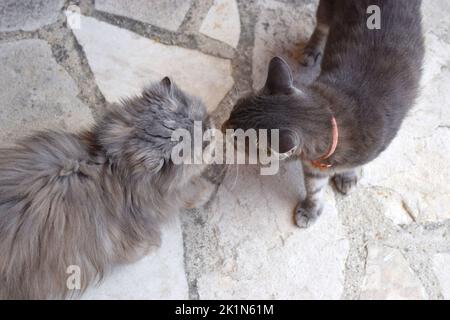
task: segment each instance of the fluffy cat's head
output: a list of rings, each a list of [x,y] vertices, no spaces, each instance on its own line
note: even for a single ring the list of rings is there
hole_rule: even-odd
[[[121,105],[112,106],[97,126],[95,135],[99,144],[106,154],[119,169],[126,171],[125,174],[162,176],[169,181],[177,177],[186,179],[201,172],[205,167],[201,165],[178,165],[173,163],[171,156],[173,148],[181,142],[172,140],[172,136],[175,130],[184,129],[192,133],[194,129],[194,122],[201,121],[204,130],[211,128],[211,121],[201,100],[185,93],[180,89],[167,77],[161,81],[150,86],[144,90],[140,96],[124,100]]]

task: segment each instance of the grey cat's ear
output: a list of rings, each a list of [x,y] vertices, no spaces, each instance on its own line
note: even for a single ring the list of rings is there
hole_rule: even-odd
[[[278,57],[274,57],[270,62],[269,66],[267,79],[263,91],[265,93],[271,95],[289,94],[294,91],[293,84],[293,78],[291,70],[289,66],[282,58]]]

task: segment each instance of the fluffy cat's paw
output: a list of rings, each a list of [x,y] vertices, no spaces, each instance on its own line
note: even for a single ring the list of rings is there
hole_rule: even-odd
[[[321,59],[322,55],[322,51],[316,48],[306,47],[303,52],[301,63],[304,67],[313,67],[317,65]]]
[[[302,203],[300,203],[297,207],[294,214],[294,218],[297,226],[302,229],[309,228],[312,224],[316,223],[315,222],[321,214],[322,212],[322,207],[303,208]]]
[[[358,175],[354,172],[350,172],[352,173],[348,173],[338,174],[333,177],[333,179],[334,185],[337,191],[344,195],[345,195],[349,194],[352,189],[357,185],[359,179]]]

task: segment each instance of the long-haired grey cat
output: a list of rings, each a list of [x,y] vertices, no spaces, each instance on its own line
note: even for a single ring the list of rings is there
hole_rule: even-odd
[[[303,64],[310,68],[321,67],[321,73],[311,84],[294,87],[290,67],[281,58],[275,58],[270,62],[267,80],[263,89],[238,101],[224,127],[229,128],[280,129],[280,152],[293,151],[302,161],[305,176],[306,198],[301,200],[295,210],[295,221],[299,227],[308,227],[319,217],[323,207],[322,193],[330,178],[334,181],[336,189],[345,195],[358,181],[357,169],[375,158],[386,149],[396,135],[417,95],[424,51],[419,0],[321,0],[317,14],[317,26],[304,52]],[[367,21],[372,11],[367,9],[374,4],[380,8],[380,29],[368,27]]]
[[[141,96],[128,100],[110,110],[92,129],[81,134],[74,134],[59,132],[43,132],[20,141],[13,149],[0,149],[0,299],[30,299],[62,298],[80,293],[92,282],[101,278],[112,265],[127,263],[139,258],[159,243],[159,225],[170,214],[182,207],[193,207],[203,204],[209,197],[211,185],[201,177],[204,165],[174,165],[171,160],[171,152],[176,142],[171,141],[171,133],[180,127],[192,132],[195,121],[203,121],[204,126],[209,126],[210,121],[203,105],[199,100],[184,93],[166,78],[144,90]],[[81,290],[70,292],[66,285],[68,266],[77,265],[81,272]]]

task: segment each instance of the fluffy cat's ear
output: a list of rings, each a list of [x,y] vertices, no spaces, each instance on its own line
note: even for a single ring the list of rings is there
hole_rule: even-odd
[[[172,91],[172,82],[170,78],[166,76],[167,77],[165,77],[161,80],[161,84],[170,92]]]
[[[270,61],[267,79],[264,87],[263,92],[270,95],[290,94],[294,91],[293,86],[293,78],[291,70],[289,66],[281,57],[275,57]]]

